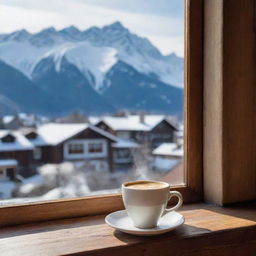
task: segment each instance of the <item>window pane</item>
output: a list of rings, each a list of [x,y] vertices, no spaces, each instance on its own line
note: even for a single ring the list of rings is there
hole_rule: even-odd
[[[89,143],[89,153],[99,153],[103,151],[103,147],[102,143]]]
[[[129,0],[87,0],[81,1],[73,0],[53,1],[41,0],[35,1],[21,0],[11,4],[6,0],[0,2],[0,9],[9,15],[0,15],[0,106],[0,203],[15,203],[111,193],[119,191],[122,182],[140,179],[162,180],[175,185],[184,183],[183,158],[184,66],[184,8],[182,0],[159,0],[155,1]]]
[[[72,144],[68,144],[68,153],[71,154],[82,154],[84,151],[84,146],[83,144],[73,143]]]

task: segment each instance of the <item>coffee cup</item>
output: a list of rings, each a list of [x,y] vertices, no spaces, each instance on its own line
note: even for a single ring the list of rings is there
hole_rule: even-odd
[[[172,211],[177,210],[181,206],[183,202],[183,198],[180,192],[176,191],[170,191],[170,186],[168,183],[160,181],[141,180],[139,181],[135,181],[127,182],[122,184],[122,195],[124,204],[127,212],[129,216],[132,220],[135,227],[143,229],[148,229],[156,227],[160,218],[166,213]],[[168,201],[174,196],[178,197],[178,203],[174,207],[170,208],[166,208]]]

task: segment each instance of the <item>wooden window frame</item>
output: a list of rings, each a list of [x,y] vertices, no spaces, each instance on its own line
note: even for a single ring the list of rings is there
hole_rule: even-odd
[[[108,150],[107,145],[108,143],[106,139],[73,139],[64,143],[64,159],[69,160],[83,159],[100,158],[106,158],[108,154]],[[69,146],[72,144],[82,144],[83,146],[83,153],[69,153]],[[93,144],[96,143],[100,143],[102,146],[102,151],[100,152],[90,152],[89,149],[89,144]]]
[[[103,153],[104,151],[104,144],[101,142],[89,142],[88,145],[88,153],[90,154],[94,154]],[[97,146],[96,148],[96,152],[95,149],[95,145],[99,146],[100,144],[100,150],[98,150]],[[91,147],[93,148],[90,148]]]
[[[170,188],[180,191],[183,195],[185,203],[198,201],[202,200],[203,195],[202,176],[202,171],[203,119],[203,0],[185,0],[185,78],[184,100],[185,102],[185,142],[184,152],[185,150],[184,167],[185,185],[178,186]],[[11,225],[32,222],[51,220],[56,219],[102,214],[124,208],[123,207],[122,199],[120,193],[115,195],[93,196],[82,198],[68,199],[64,199],[42,202],[38,202],[21,205],[4,206],[0,207],[0,226]]]

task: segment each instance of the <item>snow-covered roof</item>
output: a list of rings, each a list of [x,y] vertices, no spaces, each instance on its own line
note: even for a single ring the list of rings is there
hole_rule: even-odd
[[[7,124],[11,122],[11,120],[12,122],[15,117],[12,115],[5,115],[7,116],[3,116],[3,123]]]
[[[178,157],[182,157],[184,153],[183,148],[178,146],[176,143],[164,143],[162,144],[154,150],[152,151],[153,155],[171,156]]]
[[[92,125],[88,125],[88,129],[89,128],[100,134],[105,137],[109,138],[110,140],[117,141],[119,140],[119,138],[108,132],[101,129],[97,127]]]
[[[79,133],[88,128],[88,124],[73,124],[53,123],[49,123],[39,127],[37,131],[38,135],[39,136],[35,139],[30,141],[36,146],[51,145],[57,145],[62,142]]]
[[[29,150],[33,149],[33,145],[31,143],[24,135],[17,131],[1,130],[0,131],[0,139],[4,137],[8,135],[11,135],[15,137],[15,141],[13,142],[3,142],[0,140],[0,151],[16,151],[25,150]]]
[[[118,142],[112,144],[112,147],[115,148],[138,148],[139,146],[140,145],[136,143],[131,141],[125,140],[123,140],[119,139]]]
[[[117,117],[107,116],[102,118],[102,121],[107,124],[110,128],[116,131],[149,131],[152,129],[162,121],[166,119],[164,115],[144,115],[144,120],[142,123],[140,115],[128,115],[130,116],[121,117]]]
[[[17,162],[15,159],[0,159],[0,167],[10,167],[17,166],[18,163]]]
[[[97,127],[87,124],[73,124],[67,123],[69,124],[59,123],[50,123],[40,126],[37,131],[38,135],[39,136],[35,139],[31,140],[31,143],[36,146],[51,145],[57,145],[85,130],[86,129],[91,129],[105,137],[109,138],[110,140],[117,141],[117,137],[116,137],[109,133]]]
[[[94,125],[98,123],[100,121],[100,117],[96,116],[90,116],[88,117],[90,124]]]
[[[159,156],[154,159],[153,164],[154,168],[159,169],[157,170],[165,171],[165,172],[173,169],[180,161],[181,160],[175,159],[166,159],[162,158]]]

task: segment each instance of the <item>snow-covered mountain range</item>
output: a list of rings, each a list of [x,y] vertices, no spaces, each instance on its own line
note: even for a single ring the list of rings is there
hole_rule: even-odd
[[[33,83],[33,90],[38,90],[38,95],[51,99],[52,111],[47,108],[38,111],[46,114],[50,111],[55,114],[63,114],[75,110],[80,110],[86,113],[95,113],[110,112],[122,108],[151,111],[155,112],[182,113],[183,77],[183,59],[173,53],[165,56],[147,39],[138,36],[132,33],[119,22],[116,22],[101,28],[95,27],[82,31],[73,26],[68,27],[58,31],[52,27],[43,30],[38,33],[32,34],[25,30],[21,30],[8,34],[0,34],[0,60],[5,69],[11,69],[10,73],[17,72],[26,83]],[[9,79],[0,71],[0,95],[7,100],[15,102],[15,110],[19,106],[21,110],[27,110],[25,106],[8,94],[3,92],[10,91],[3,88],[13,81],[13,77]],[[128,91],[130,96],[122,95],[117,99],[110,95],[117,95],[121,88]],[[24,95],[25,99],[29,99],[29,95]],[[22,83],[19,88],[22,92]],[[101,107],[95,103],[103,105]]]

